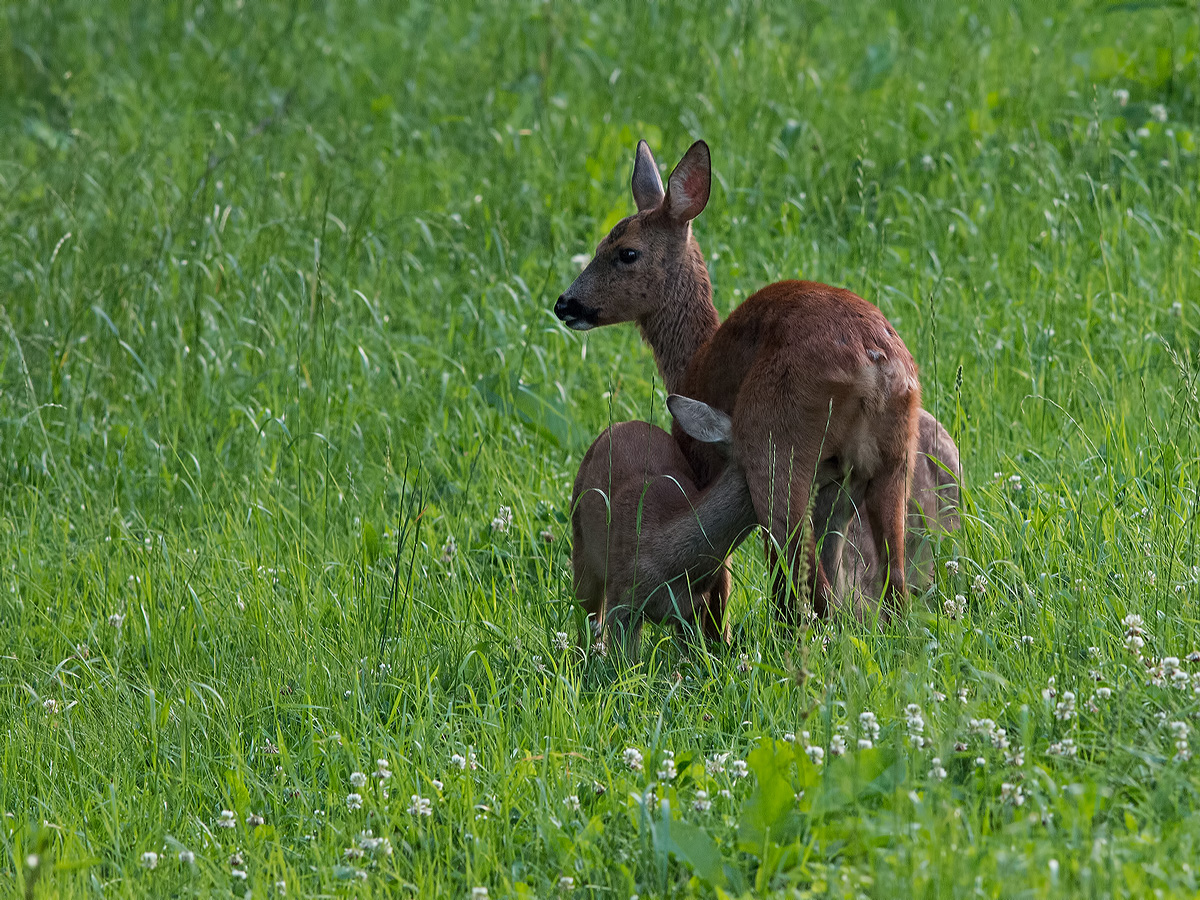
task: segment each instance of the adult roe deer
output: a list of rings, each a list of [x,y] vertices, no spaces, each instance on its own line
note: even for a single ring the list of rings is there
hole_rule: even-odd
[[[905,606],[905,511],[914,461],[920,394],[916,367],[906,346],[877,307],[849,291],[811,282],[787,281],[769,285],[748,298],[721,324],[712,300],[710,280],[690,223],[707,205],[711,181],[710,153],[704,141],[694,142],[663,186],[649,148],[639,141],[632,183],[638,213],[619,222],[600,243],[592,260],[555,304],[555,313],[571,328],[579,330],[634,320],[653,351],[668,391],[699,399],[732,416],[733,438],[759,522],[768,530],[768,553],[772,563],[784,563],[776,572],[774,592],[780,613],[793,620],[799,611],[789,602],[790,588],[804,571],[816,614],[825,615],[833,595],[824,565],[817,557],[814,533],[841,532],[854,508],[863,510],[886,574],[880,616],[887,622]],[[676,425],[673,431],[702,488],[715,478],[722,460],[708,445],[695,441]],[[814,492],[813,527],[805,522]]]
[[[758,523],[740,466],[732,458],[723,471],[703,492],[695,485],[691,468],[671,434],[647,422],[633,421],[614,424],[598,437],[582,459],[572,494],[572,562],[576,597],[587,613],[594,632],[614,634],[619,644],[636,656],[643,616],[657,623],[672,617],[684,632],[728,640],[724,623],[707,615],[712,608],[723,609],[730,588],[724,558]],[[729,454],[733,427],[728,416],[697,401],[673,395],[667,399],[677,427],[722,455]],[[718,603],[708,600],[713,592],[722,593]]]

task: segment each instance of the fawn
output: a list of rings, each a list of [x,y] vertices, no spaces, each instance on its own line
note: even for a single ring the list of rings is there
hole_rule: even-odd
[[[686,635],[728,639],[728,625],[707,615],[715,606],[723,611],[730,587],[725,557],[758,523],[741,467],[731,458],[721,474],[702,491],[696,486],[691,469],[676,440],[664,430],[644,421],[613,424],[596,439],[582,460],[572,494],[572,561],[575,592],[595,633],[609,632],[621,647],[636,657],[643,617],[657,623],[672,618]],[[724,455],[730,452],[733,425],[727,415],[700,402],[673,395],[667,401],[678,428]],[[707,601],[713,591],[723,594],[718,605]]]
[[[961,475],[959,452],[952,438],[934,416],[924,410],[920,412],[916,462],[914,468],[906,540],[908,581],[925,588],[934,581],[933,543],[939,537],[957,529],[959,525],[959,486]],[[827,532],[823,535],[820,553],[840,604],[856,607],[879,595],[883,587],[878,555],[868,527],[857,510],[852,509],[844,534]]]
[[[905,512],[915,457],[921,389],[913,356],[877,307],[847,290],[807,281],[783,281],[758,290],[720,324],[703,258],[690,226],[707,204],[711,183],[710,151],[704,141],[693,143],[664,186],[646,142],[638,144],[632,183],[638,213],[617,223],[597,248],[594,258],[555,304],[555,315],[576,331],[633,320],[652,349],[668,391],[698,399],[731,416],[733,441],[759,523],[767,529],[767,551],[776,571],[774,593],[779,614],[794,621],[799,611],[790,600],[793,586],[805,575],[815,614],[826,615],[833,596],[825,565],[816,555],[815,529],[806,523],[813,499],[813,519],[824,533],[843,531],[853,509],[863,510],[885,574],[880,617],[886,623],[906,605]],[[702,489],[716,477],[723,461],[710,445],[694,440],[676,424],[672,430]]]

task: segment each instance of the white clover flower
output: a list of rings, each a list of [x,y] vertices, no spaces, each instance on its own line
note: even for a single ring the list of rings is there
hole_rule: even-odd
[[[1150,115],[1158,122],[1163,123],[1167,121],[1168,117],[1168,112],[1164,104],[1154,104],[1149,109]]]
[[[570,643],[568,633],[559,631],[555,633],[554,645],[555,649],[561,652],[567,650]]]
[[[435,790],[439,792],[443,789],[444,785],[442,781],[435,778],[430,780],[430,784]]]
[[[368,830],[360,834],[358,841],[359,848],[369,854],[376,857],[383,857],[392,855],[394,851],[390,841],[387,837],[374,837],[372,831]]]
[[[274,883],[275,892],[281,896],[286,895],[286,880],[279,880]]]
[[[474,886],[471,891],[471,900],[489,900],[489,892],[487,886]]]
[[[1076,697],[1073,691],[1065,691],[1063,694],[1063,699],[1056,704],[1054,713],[1056,718],[1061,721],[1068,721],[1074,718],[1076,714]]]
[[[363,802],[361,794],[354,792],[347,794],[346,801],[349,810],[356,810],[361,809]]]
[[[367,782],[367,777],[364,773],[357,771],[351,773],[349,780],[352,785],[357,788],[361,788],[365,786]]]
[[[878,740],[880,729],[876,716],[872,711],[863,711],[859,716],[859,721],[860,729],[864,738],[871,742]],[[860,747],[862,747],[861,740]]]
[[[451,765],[461,770],[465,770],[467,766],[467,759],[460,754],[456,753],[451,755],[450,760]]]
[[[561,891],[569,891],[574,890],[575,882],[573,877],[564,875],[559,878],[558,886]]]
[[[624,752],[623,759],[628,768],[633,771],[638,772],[643,771],[644,765],[644,761],[642,753],[635,748],[627,748]]]
[[[408,811],[412,816],[432,816],[432,802],[430,799],[421,797],[417,794],[412,794]]]
[[[829,750],[832,756],[837,757],[843,756],[847,748],[846,740],[844,735],[837,733],[832,736],[830,740]]]
[[[982,595],[986,592],[989,582],[986,576],[987,575],[979,574],[974,577],[972,584],[973,590],[977,595]]]
[[[382,782],[387,780],[392,776],[389,763],[387,759],[381,758],[377,760],[377,767],[374,776]]]
[[[953,559],[945,562],[944,565],[948,575],[953,576],[958,574],[960,570],[960,565],[958,561]]]
[[[963,704],[967,703],[969,695],[969,686],[962,686],[957,690],[956,695],[959,702]]]
[[[1047,753],[1054,756],[1075,757],[1078,749],[1073,740],[1065,737],[1062,741],[1051,743],[1047,749]]]
[[[986,758],[979,756],[974,760],[974,764],[976,768],[981,768],[985,767],[987,763]]]
[[[234,828],[237,823],[237,818],[236,813],[230,810],[222,810],[216,823],[218,827],[230,829]]]
[[[742,673],[746,673],[750,672],[752,667],[747,653],[743,653],[739,655],[738,671]]]
[[[657,773],[658,780],[671,780],[675,778],[677,773],[674,758],[674,753],[668,750],[663,752],[664,757]]]
[[[194,864],[195,856],[193,852],[187,849],[181,849],[178,854],[178,858],[179,862],[189,865]]]
[[[231,876],[239,880],[245,881],[248,877],[248,873],[240,869],[234,868],[230,872]]]
[[[990,718],[982,719],[969,719],[969,728],[972,732],[990,739],[996,728],[996,723]]]
[[[351,846],[344,849],[343,854],[343,858],[348,861],[351,861],[359,859],[363,857],[365,851],[360,847]]]
[[[153,851],[147,851],[141,854],[140,862],[141,866],[149,870],[152,870],[156,868],[158,864],[158,854]]]
[[[1001,801],[1018,807],[1024,805],[1025,799],[1022,787],[1018,784],[1004,782],[1001,786]]]
[[[581,810],[581,804],[578,795],[573,794],[567,796],[563,801],[568,810],[572,812],[577,812]]]
[[[60,710],[60,703],[54,698],[46,698],[42,704],[45,711],[50,714],[57,714]]]
[[[806,752],[813,764],[817,766],[823,765],[824,751],[820,746],[813,745],[806,748]]]
[[[1022,748],[1018,747],[1010,751],[1005,750],[1005,763],[1011,766],[1020,767],[1024,765],[1024,754]]]
[[[697,790],[695,799],[692,805],[694,811],[702,813],[711,811],[712,803],[706,790]]]
[[[1107,687],[1099,687],[1096,691],[1096,697],[1103,700],[1107,700],[1111,698],[1112,694],[1111,688]]]
[[[593,642],[591,649],[594,656],[602,659],[607,657],[608,648],[606,644],[603,640],[597,640]]]
[[[743,760],[735,760],[730,763],[729,770],[730,777],[737,779],[748,777],[748,764]]]
[[[1022,635],[1020,639],[1021,643],[1026,646],[1030,646],[1035,643],[1035,639],[1030,635]]]
[[[264,818],[260,815],[252,813],[246,819],[247,825],[252,828],[256,828],[264,824]]]
[[[1057,696],[1056,681],[1056,677],[1052,675],[1047,678],[1047,688],[1043,689],[1042,694],[1043,698],[1048,700]]]
[[[114,613],[109,616],[108,621],[109,626],[115,629],[120,629],[122,626],[126,615],[118,613]]]
[[[923,732],[925,724],[921,708],[918,704],[912,703],[907,705],[904,712],[906,727],[910,738],[916,746],[920,747],[924,745]]]
[[[500,506],[496,515],[491,521],[490,526],[492,531],[502,533],[507,531],[511,525],[513,520],[513,514],[511,508],[506,506]]]
[[[953,620],[957,620],[964,615],[967,603],[965,595],[960,594],[956,594],[954,598],[944,601],[943,608],[943,612],[946,617]]]
[[[938,781],[944,780],[947,776],[947,771],[942,764],[942,760],[938,757],[931,758],[931,767],[928,774],[929,780]]]
[[[534,655],[531,660],[534,670],[539,673],[546,673],[546,667],[542,661],[542,657],[539,655]]]
[[[1009,487],[1014,491],[1023,491],[1022,478],[1019,474],[1011,475],[1008,480]]]
[[[1113,96],[1120,107],[1124,107],[1127,105],[1130,98],[1130,94],[1128,90],[1121,88],[1113,90]]]

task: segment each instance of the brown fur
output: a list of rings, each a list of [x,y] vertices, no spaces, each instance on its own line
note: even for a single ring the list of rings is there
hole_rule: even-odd
[[[576,329],[635,320],[652,348],[668,389],[706,402],[732,416],[734,440],[760,524],[768,530],[768,551],[774,561],[783,553],[774,588],[781,613],[792,619],[797,612],[788,589],[806,575],[815,612],[825,614],[833,594],[808,521],[811,500],[825,526],[842,532],[844,505],[831,501],[841,486],[858,498],[887,573],[881,617],[891,618],[906,604],[905,553],[905,510],[914,461],[920,391],[915,364],[903,342],[876,306],[845,290],[811,282],[786,281],[768,286],[750,297],[719,327],[707,272],[689,224],[707,203],[710,174],[708,147],[697,141],[672,173],[666,192],[656,191],[646,167],[654,164],[647,147],[640,143],[633,181],[639,212],[624,221],[601,242],[593,259],[555,306],[556,313]],[[676,429],[674,433],[702,488],[714,479],[721,465],[716,453]]]
[[[952,438],[931,414],[922,409],[919,422],[918,449],[909,504],[906,544],[908,582],[919,589],[925,589],[934,579],[934,543],[959,527],[959,486],[961,475],[959,452]],[[880,594],[883,587],[878,555],[869,528],[851,501],[852,507],[844,535],[827,531],[823,534],[820,554],[833,585],[837,605],[854,607],[862,616],[862,607]]]
[[[757,522],[740,467],[732,462],[705,491],[696,487],[690,466],[670,434],[646,422],[619,422],[603,432],[587,451],[579,468],[572,495],[572,558],[575,592],[595,632],[606,631],[636,655],[643,616],[657,623],[673,619],[686,634],[729,641],[728,624],[707,614],[711,609],[724,610],[731,582],[723,560]]]

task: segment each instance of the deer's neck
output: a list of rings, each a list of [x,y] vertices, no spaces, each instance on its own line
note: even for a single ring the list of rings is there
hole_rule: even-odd
[[[638,323],[645,340],[651,347],[666,390],[672,393],[680,391],[690,363],[697,352],[719,327],[719,318],[712,300],[712,288],[700,249],[694,239],[689,236],[684,254],[677,267],[667,278],[665,297],[656,311]]]

